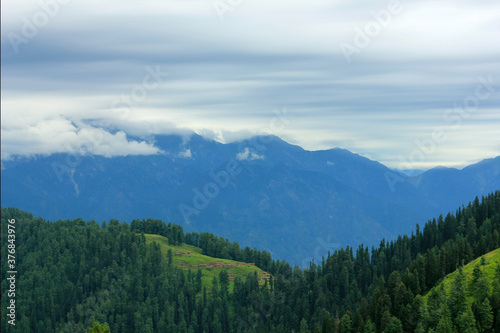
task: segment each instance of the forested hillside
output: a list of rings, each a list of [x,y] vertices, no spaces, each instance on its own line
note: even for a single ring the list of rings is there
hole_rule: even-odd
[[[447,327],[454,327],[460,332],[490,332],[494,320],[492,304],[499,305],[500,272],[500,248],[477,259],[447,276],[424,297],[426,304],[425,310],[429,313],[438,314],[430,318],[430,324],[438,327],[440,332]],[[419,331],[424,331],[422,326]]]
[[[362,243],[370,247],[377,246],[382,238],[395,239],[399,234],[409,234],[416,224],[438,216],[500,188],[500,157],[489,159],[460,170],[451,168],[435,168],[412,178],[396,172],[378,162],[342,149],[310,151],[286,142],[275,136],[258,136],[244,141],[225,144],[194,134],[189,137],[174,135],[158,135],[150,139],[165,153],[145,156],[126,156],[109,158],[105,156],[56,154],[34,158],[15,158],[3,161],[1,194],[3,206],[14,206],[50,220],[80,218],[101,221],[113,219],[124,221],[147,218],[168,219],[182,225],[186,231],[208,232],[269,252],[276,258],[305,267],[312,258],[319,262],[327,252]],[[316,252],[319,237],[332,245]]]
[[[85,332],[95,321],[108,324],[112,332],[188,332],[192,333],[251,332],[332,332],[336,333],[377,332],[500,332],[500,268],[485,269],[494,254],[488,254],[500,247],[500,191],[481,199],[477,198],[457,211],[430,221],[412,233],[390,241],[382,240],[378,247],[370,249],[363,246],[342,248],[304,269],[272,259],[268,252],[249,249],[208,233],[184,233],[182,227],[157,220],[135,220],[129,224],[111,220],[101,226],[94,221],[72,220],[50,222],[13,208],[2,208],[2,332]],[[147,242],[144,234],[158,234],[164,236],[174,245],[187,244],[201,248],[204,255],[252,263],[271,274],[270,280],[260,286],[256,273],[234,278],[234,289],[230,293],[228,276],[223,269],[208,287],[204,287],[197,271],[181,269],[163,255],[159,243]],[[7,325],[5,311],[8,299],[4,296],[8,288],[4,263],[7,251],[7,219],[16,219],[17,288],[16,293],[16,326]],[[485,258],[472,274],[474,281],[467,278],[467,267],[459,268],[486,254]],[[450,291],[444,286],[449,279]],[[454,272],[453,278],[443,278]]]

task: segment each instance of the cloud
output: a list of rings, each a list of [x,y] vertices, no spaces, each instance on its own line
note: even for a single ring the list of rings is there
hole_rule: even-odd
[[[188,150],[185,150],[179,153],[178,156],[182,158],[188,158],[188,159],[192,158],[192,154],[190,149],[186,149]]]
[[[287,107],[296,118],[275,134],[308,149],[324,149],[338,146],[364,154],[369,154],[380,161],[397,166],[399,157],[407,155],[414,149],[415,141],[427,138],[431,129],[443,126],[442,114],[474,92],[479,77],[492,74],[497,89],[457,131],[468,137],[467,143],[454,135],[433,155],[428,155],[425,164],[458,163],[499,152],[494,132],[500,123],[500,86],[500,45],[494,42],[500,33],[500,4],[497,0],[473,1],[401,1],[402,9],[378,35],[347,64],[339,46],[342,42],[353,43],[357,29],[374,20],[373,14],[387,9],[388,1],[378,0],[367,3],[360,0],[313,0],[306,3],[285,1],[244,0],[220,21],[211,0],[130,1],[124,0],[69,2],[15,54],[9,39],[9,33],[22,33],[24,18],[30,19],[40,8],[36,0],[4,0],[1,8],[9,13],[2,20],[1,44],[2,60],[2,133],[16,133],[15,137],[2,135],[3,154],[33,154],[38,149],[47,154],[65,150],[59,145],[70,137],[82,144],[86,139],[74,129],[50,133],[51,141],[39,137],[36,145],[18,139],[32,136],[30,128],[40,126],[49,119],[70,119],[78,129],[93,127],[104,131],[122,143],[129,140],[117,136],[120,131],[134,137],[146,137],[152,134],[177,134],[187,137],[194,131],[222,142],[238,141],[263,132],[270,127],[274,108]],[[148,68],[158,66],[170,74],[144,97],[135,98],[126,117],[112,108],[113,101],[122,96],[130,98],[142,84]],[[137,141],[119,149],[157,153],[151,146]],[[473,119],[483,119],[487,114],[492,118],[479,124]]]
[[[56,153],[85,154],[98,155],[108,157],[134,155],[144,155],[159,154],[161,150],[143,141],[129,140],[124,132],[120,131],[115,133],[111,133],[103,129],[89,126],[79,126],[62,117],[57,117],[40,121],[33,125],[27,125],[22,127],[2,129],[2,160],[7,160],[17,155],[30,157],[40,155],[48,155]]]
[[[250,151],[248,147],[243,150],[245,151],[236,154],[236,159],[241,161],[248,160],[260,160],[265,159],[265,156],[263,155],[259,155],[256,153]]]

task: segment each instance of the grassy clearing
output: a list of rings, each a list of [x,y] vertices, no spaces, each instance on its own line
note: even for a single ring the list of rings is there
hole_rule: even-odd
[[[488,278],[491,284],[495,281],[495,270],[498,264],[500,264],[500,248],[495,250],[484,255],[486,261],[486,265],[481,266],[481,268]],[[471,287],[471,283],[473,270],[481,261],[481,256],[463,267],[463,271],[466,277],[466,282],[469,288],[469,295],[473,295],[473,291]],[[458,270],[448,275],[437,285],[433,289],[438,288],[443,284],[445,290],[447,295],[449,295],[453,281],[458,273]],[[427,297],[430,292],[425,295],[424,299],[427,301]],[[469,297],[469,302],[472,303],[472,297]]]
[[[202,250],[197,247],[185,244],[177,246],[173,245],[169,245],[167,238],[159,235],[145,234],[147,244],[154,242],[158,243],[166,260],[168,251],[171,250],[173,254],[177,253],[181,256],[173,255],[173,264],[179,267],[189,267],[203,265],[211,266],[217,263],[220,265],[227,265],[230,267],[209,267],[183,268],[187,272],[190,268],[195,275],[198,269],[202,269],[202,284],[209,290],[212,286],[213,277],[218,277],[221,270],[226,270],[229,276],[235,277],[238,276],[243,279],[250,273],[257,272],[259,278],[265,278],[265,272],[259,268],[248,264],[232,260],[222,259],[210,257],[202,254]],[[233,292],[234,282],[230,280],[229,291]],[[259,281],[260,286],[264,284],[264,281]]]

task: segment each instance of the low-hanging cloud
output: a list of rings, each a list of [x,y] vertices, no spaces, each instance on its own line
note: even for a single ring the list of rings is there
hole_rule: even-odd
[[[236,159],[241,161],[250,160],[248,161],[256,160],[260,160],[265,159],[265,156],[264,155],[260,155],[254,152],[250,151],[250,149],[249,148],[245,148],[244,151],[241,152],[236,154]]]
[[[456,130],[450,131],[449,140],[439,146],[434,154],[426,156],[425,165],[448,163],[457,164],[498,154],[495,131],[500,121],[500,44],[495,43],[500,32],[500,4],[495,0],[400,1],[402,10],[347,64],[339,46],[342,42],[353,43],[358,28],[362,29],[388,6],[388,1],[336,0],[314,0],[306,2],[247,0],[226,15],[222,23],[210,0],[131,1],[124,0],[69,2],[26,44],[19,45],[19,53],[13,51],[7,34],[23,32],[23,17],[30,19],[40,8],[36,0],[2,1],[2,9],[10,14],[2,19],[2,156],[45,154],[70,150],[60,143],[69,142],[82,146],[85,130],[103,134],[106,143],[92,151],[110,157],[114,149],[122,154],[158,153],[158,149],[145,141],[128,139],[156,134],[177,134],[187,138],[193,131],[223,142],[240,140],[258,133],[268,126],[274,108],[287,107],[297,120],[290,124],[279,135],[308,149],[325,149],[338,145],[362,154],[370,154],[380,161],[397,167],[400,156],[408,156],[414,149],[416,140],[425,140],[434,128],[448,126],[441,117],[445,112],[474,92],[478,77],[492,75],[497,90]],[[145,98],[136,99],[125,118],[112,111],[112,102],[123,95],[129,96],[142,84],[148,68],[158,68],[170,74],[154,89],[148,90]],[[60,130],[38,136],[34,134],[57,117]],[[107,126],[98,125],[104,120]]]
[[[111,133],[102,128],[87,126],[80,127],[76,125],[69,120],[62,117],[41,120],[35,124],[16,128],[12,128],[2,129],[2,160],[7,160],[17,155],[25,156],[49,155],[54,153],[87,154],[98,155],[107,157],[133,155],[146,155],[157,154],[161,152],[159,149],[144,141],[129,140],[124,132],[120,131],[115,133]]]

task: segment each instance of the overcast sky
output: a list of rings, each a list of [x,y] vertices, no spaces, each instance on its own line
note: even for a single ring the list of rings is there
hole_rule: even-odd
[[[460,166],[500,154],[500,4],[499,0],[471,1],[447,0],[419,1],[313,0],[302,1],[278,0],[109,0],[22,0],[3,0],[1,25],[2,87],[2,161],[17,155],[29,156],[78,150],[92,142],[91,152],[100,155],[155,154],[159,151],[148,139],[151,134],[172,133],[186,135],[192,131],[223,142],[238,140],[260,133],[272,133],[310,150],[342,147],[396,168],[429,168],[437,165]]]

